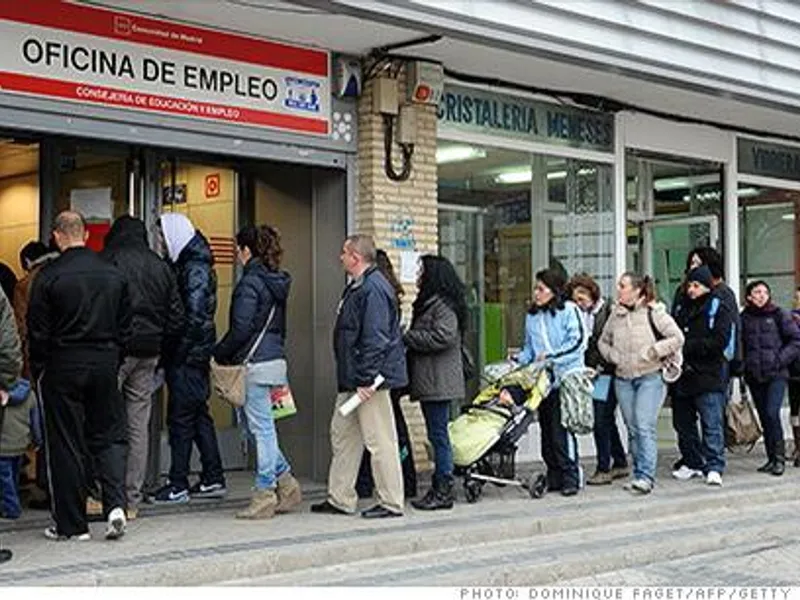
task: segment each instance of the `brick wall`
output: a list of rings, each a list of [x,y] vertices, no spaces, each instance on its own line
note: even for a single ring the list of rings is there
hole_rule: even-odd
[[[436,110],[434,106],[414,106],[417,113],[417,135],[412,162],[413,167],[410,178],[402,183],[389,180],[384,170],[384,126],[382,116],[372,112],[372,82],[367,82],[359,102],[358,189],[355,220],[357,232],[374,236],[377,246],[386,250],[398,272],[400,265],[400,250],[395,248],[395,239],[407,240],[413,236],[415,251],[421,253],[438,253],[438,240],[436,141]],[[432,466],[425,449],[426,435],[424,421],[419,406],[404,399],[402,405],[409,427],[418,471],[430,470]],[[416,292],[415,284],[404,284],[406,292],[403,303],[404,319],[410,319],[410,307]],[[401,104],[406,96],[405,74],[403,69],[397,80]],[[400,171],[402,159],[399,147],[394,143],[393,156],[395,170]],[[400,223],[406,223],[407,229],[401,232],[396,229]]]

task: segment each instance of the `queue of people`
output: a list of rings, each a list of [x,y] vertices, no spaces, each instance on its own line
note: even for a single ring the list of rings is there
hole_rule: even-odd
[[[88,540],[87,495],[97,482],[108,539],[120,539],[142,503],[152,395],[164,379],[169,390],[168,423],[171,464],[167,483],[152,495],[152,502],[172,504],[195,498],[222,498],[227,492],[219,447],[208,404],[211,393],[210,364],[246,366],[245,400],[239,416],[255,442],[257,459],[252,503],[235,516],[242,519],[267,519],[298,507],[303,493],[281,448],[269,398],[273,390],[289,383],[285,343],[291,275],[280,268],[283,254],[279,231],[269,226],[245,226],[236,236],[237,257],[244,270],[231,299],[229,330],[218,340],[214,320],[217,289],[211,249],[205,237],[183,214],[164,214],[157,223],[159,254],[150,249],[144,222],[127,216],[115,221],[100,255],[86,248],[87,232],[81,215],[68,211],[58,215],[53,232],[54,250],[36,242],[25,246],[20,257],[27,275],[11,291],[15,314],[4,294],[0,301],[0,404],[4,405],[0,454],[3,516],[13,518],[20,512],[16,489],[25,441],[33,437],[40,452],[36,463],[46,465],[43,487],[52,491],[50,502],[54,523],[45,533],[52,540]],[[780,476],[787,460],[780,410],[788,387],[797,466],[800,429],[800,298],[793,314],[774,305],[766,281],[750,282],[741,316],[733,291],[724,282],[721,256],[712,248],[697,248],[687,257],[687,271],[669,310],[657,300],[652,278],[628,271],[617,280],[615,301],[603,298],[598,283],[586,273],[567,279],[563,269],[549,268],[536,273],[521,352],[513,358],[517,364],[547,363],[553,375],[553,388],[537,409],[547,489],[575,497],[585,485],[607,485],[624,478],[629,492],[643,496],[655,491],[658,415],[669,393],[681,458],[672,470],[676,480],[703,478],[710,486],[721,486],[725,467],[725,409],[732,377],[742,376],[752,393],[764,430],[767,463],[758,470]],[[403,291],[385,254],[380,255],[371,236],[355,235],[345,239],[340,258],[349,281],[342,295],[333,334],[338,390],[330,426],[332,455],[326,500],[310,506],[314,513],[353,514],[363,487],[373,488],[377,504],[361,513],[366,518],[400,517],[417,484],[407,473],[410,444],[399,401],[403,395],[421,404],[435,465],[431,486],[412,506],[419,510],[452,509],[455,500],[453,457],[448,432],[451,405],[465,401],[464,335],[467,329],[466,289],[451,262],[429,254],[421,258],[410,326],[404,329],[400,304]],[[597,450],[596,472],[585,480],[574,433],[564,425],[561,397],[572,374],[588,370],[595,379],[593,434]],[[189,466],[194,445],[199,449],[202,470],[196,483],[189,484]],[[628,431],[628,452],[617,427],[616,406]],[[361,404],[349,415],[340,410],[356,394]]]

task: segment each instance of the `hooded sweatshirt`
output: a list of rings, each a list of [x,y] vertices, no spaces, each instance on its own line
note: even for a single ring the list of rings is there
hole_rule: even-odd
[[[188,366],[207,369],[216,341],[215,317],[217,301],[217,281],[213,266],[213,255],[206,239],[191,223],[185,216],[177,213],[161,215],[160,221],[165,243],[170,261],[174,263],[180,297],[184,305],[185,325],[176,343],[166,350],[163,359],[167,366]]]
[[[144,221],[126,215],[117,219],[106,236],[102,256],[117,267],[127,279],[133,316],[132,331],[126,352],[130,356],[140,358],[156,357],[161,354],[163,345],[172,343],[182,334],[184,313],[175,276],[168,264],[149,248]]]
[[[286,305],[292,279],[287,272],[269,269],[259,258],[252,258],[245,267],[243,275],[234,290],[230,312],[230,329],[214,349],[214,359],[221,364],[239,364],[244,361],[256,342],[272,312],[272,318],[262,339],[255,350],[250,362],[259,363],[285,358],[284,343],[286,335]]]

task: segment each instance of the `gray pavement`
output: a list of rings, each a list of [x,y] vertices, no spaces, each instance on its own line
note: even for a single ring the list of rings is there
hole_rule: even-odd
[[[15,550],[15,560],[0,567],[0,585],[527,585],[566,583],[593,585],[661,583],[751,585],[800,585],[800,528],[795,527],[800,513],[800,469],[789,468],[783,478],[755,473],[762,456],[732,456],[723,489],[710,488],[699,481],[675,482],[667,475],[672,456],[665,454],[659,460],[663,467],[657,489],[650,497],[635,497],[622,490],[621,482],[609,487],[589,488],[575,499],[553,494],[534,501],[519,489],[489,487],[479,504],[458,503],[453,511],[422,513],[409,508],[404,518],[373,522],[356,517],[309,514],[307,502],[302,511],[268,521],[242,522],[232,518],[237,508],[246,502],[250,476],[234,474],[232,498],[222,503],[196,503],[178,510],[146,510],[119,543],[102,540],[103,524],[93,524],[91,542],[48,542],[41,536],[42,517],[29,517],[0,534],[3,545]],[[320,485],[309,487],[311,500],[323,497]]]

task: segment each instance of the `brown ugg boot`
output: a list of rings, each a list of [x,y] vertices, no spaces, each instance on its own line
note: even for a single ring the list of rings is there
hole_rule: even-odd
[[[291,473],[286,473],[277,479],[277,497],[278,501],[275,512],[280,513],[285,513],[290,511],[299,505],[302,501],[302,492],[299,482],[293,477]]]
[[[255,491],[253,497],[249,506],[235,515],[237,519],[269,519],[273,517],[275,513],[275,509],[277,505],[277,497],[274,490],[269,489],[265,490],[259,490]]]

